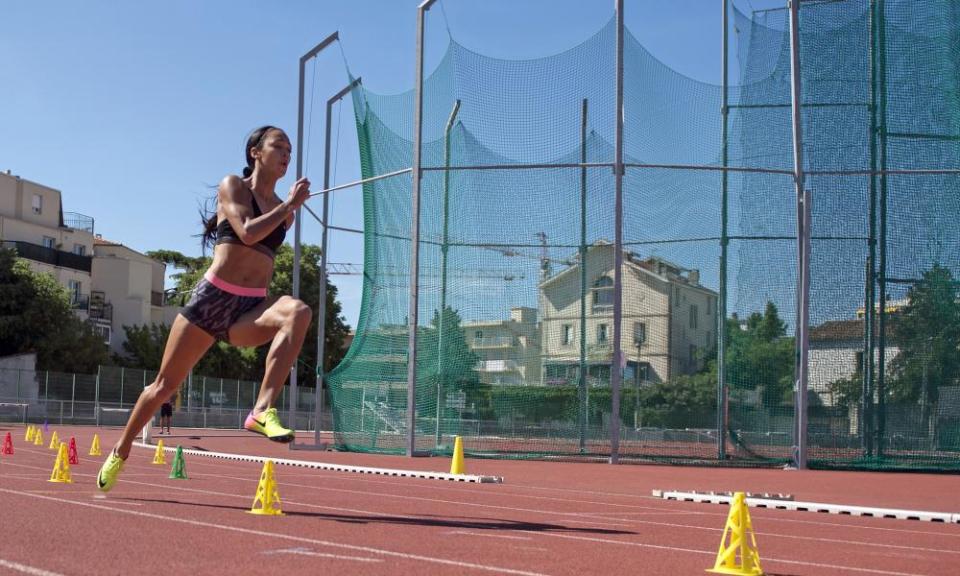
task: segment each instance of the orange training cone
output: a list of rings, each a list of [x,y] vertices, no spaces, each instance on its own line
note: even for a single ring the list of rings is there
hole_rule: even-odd
[[[7,432],[4,440],[2,449],[1,453],[5,455],[14,455],[14,450],[11,432]]]
[[[93,456],[101,456],[102,454],[100,444],[99,436],[95,433],[88,455]]]
[[[464,474],[465,472],[464,459],[462,441],[461,436],[456,436],[455,439],[454,451],[451,465],[450,474]]]
[[[57,458],[49,482],[72,483],[69,460],[68,459],[67,446],[65,443],[61,443],[59,447]]]
[[[760,559],[745,497],[744,492],[736,492],[732,501],[719,549],[714,568],[706,571],[720,574],[740,576],[763,576]]]
[[[276,484],[274,476],[274,465],[272,460],[267,459],[264,464],[253,505],[249,513],[260,515],[283,515],[281,508],[281,503],[279,495],[276,488]]]
[[[76,445],[76,441],[74,437],[71,436],[68,449],[68,457],[70,465],[75,465],[79,464],[78,454]]]

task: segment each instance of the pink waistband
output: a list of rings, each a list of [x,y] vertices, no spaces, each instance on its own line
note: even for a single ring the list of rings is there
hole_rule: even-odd
[[[209,269],[203,276],[209,283],[221,290],[237,296],[250,297],[267,297],[267,288],[245,287],[233,284],[222,279],[213,274]]]

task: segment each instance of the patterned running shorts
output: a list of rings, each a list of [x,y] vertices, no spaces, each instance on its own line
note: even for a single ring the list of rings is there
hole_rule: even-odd
[[[228,330],[242,315],[251,310],[265,300],[265,296],[246,296],[234,294],[214,285],[206,276],[197,285],[190,300],[180,313],[192,324],[200,328],[217,339],[228,343]]]

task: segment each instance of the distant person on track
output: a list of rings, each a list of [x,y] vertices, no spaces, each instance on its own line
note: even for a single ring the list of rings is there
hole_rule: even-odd
[[[169,399],[162,403],[160,410],[160,430],[159,434],[162,434],[165,426],[168,434],[172,434],[170,429],[173,411],[173,407]]]
[[[213,262],[196,287],[189,302],[172,324],[157,377],[141,394],[118,441],[102,466],[97,478],[98,489],[105,492],[113,487],[129,454],[134,438],[162,404],[175,394],[179,385],[214,342],[221,340],[236,346],[253,347],[271,343],[266,359],[265,373],[257,401],[245,421],[244,428],[278,442],[288,442],[294,439],[294,431],[283,427],[273,405],[301,348],[312,317],[311,309],[301,301],[288,296],[268,296],[267,291],[274,269],[274,257],[294,219],[294,212],[310,197],[309,182],[305,177],[294,183],[285,201],[275,195],[275,185],[286,173],[291,157],[291,143],[282,129],[264,125],[251,133],[246,144],[246,165],[242,176],[228,175],[219,183],[216,209],[213,214],[204,215],[204,244],[214,244]]]

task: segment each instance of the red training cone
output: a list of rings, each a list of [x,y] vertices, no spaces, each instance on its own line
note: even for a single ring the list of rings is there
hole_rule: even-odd
[[[14,451],[11,433],[7,431],[3,444],[2,450],[2,454],[7,455],[13,455]]]
[[[69,464],[74,465],[79,464],[78,455],[75,438],[71,437],[68,450],[68,458]]]

